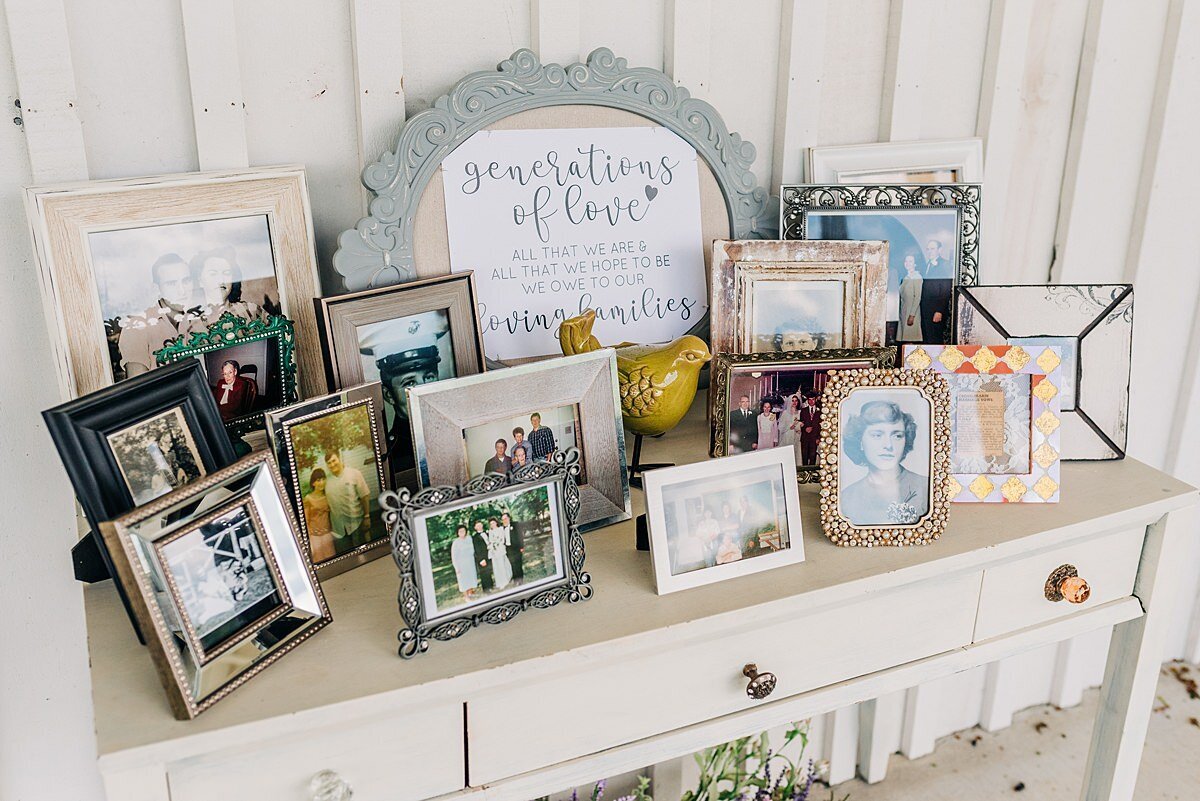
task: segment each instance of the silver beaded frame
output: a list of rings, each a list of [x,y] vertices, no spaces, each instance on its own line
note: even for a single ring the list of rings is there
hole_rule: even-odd
[[[835,544],[846,547],[862,547],[923,545],[938,540],[948,521],[951,435],[949,408],[949,386],[945,378],[931,370],[916,370],[869,368],[831,371],[822,396],[822,409],[834,411],[823,421],[821,438],[818,447],[818,461],[820,465],[820,517],[825,534]],[[931,409],[930,486],[929,510],[921,520],[910,525],[855,527],[839,510],[840,405],[853,390],[860,387],[915,388],[929,401]]]

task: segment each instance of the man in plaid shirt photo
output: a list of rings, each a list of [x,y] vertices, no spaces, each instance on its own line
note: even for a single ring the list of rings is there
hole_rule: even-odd
[[[530,417],[531,429],[528,435],[528,442],[532,451],[533,459],[549,459],[556,450],[556,443],[552,430],[547,427],[541,426],[541,415],[535,411]]]

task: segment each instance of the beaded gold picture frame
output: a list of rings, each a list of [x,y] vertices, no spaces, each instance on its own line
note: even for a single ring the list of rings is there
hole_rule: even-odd
[[[822,397],[822,408],[827,411],[817,455],[821,468],[820,515],[825,535],[839,546],[864,547],[926,544],[939,538],[947,524],[949,501],[948,491],[951,443],[948,382],[934,370],[906,370],[871,368],[830,371]]]

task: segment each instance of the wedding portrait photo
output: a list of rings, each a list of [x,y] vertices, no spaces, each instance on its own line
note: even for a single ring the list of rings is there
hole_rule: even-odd
[[[958,212],[952,208],[919,208],[878,210],[813,209],[807,213],[807,236],[811,239],[856,240],[885,240],[889,242],[887,293],[887,345],[899,342],[940,344],[947,341],[951,331],[951,308],[957,268],[955,261],[958,239]]]
[[[169,588],[184,616],[183,624],[202,653],[210,653],[225,641],[287,603],[268,560],[254,515],[247,505],[242,505],[196,528],[190,529],[157,545]]]
[[[454,349],[447,310],[439,309],[358,326],[356,330],[364,382],[380,381],[383,389],[387,447],[385,457],[395,475],[415,469],[415,458],[409,419],[407,388],[457,376]]]
[[[203,331],[227,312],[247,321],[281,313],[279,289],[267,215],[256,215],[93,232],[86,234],[115,382],[148,371],[156,367],[155,353],[168,342],[180,336]]]
[[[751,333],[752,352],[768,353],[844,347],[845,282],[836,280],[757,280],[752,283],[752,313],[746,316],[752,320],[754,329]]]
[[[107,439],[115,460],[135,505],[142,505],[205,475],[204,465],[181,408],[175,407],[109,435]]]
[[[371,405],[368,400],[332,409],[283,426],[283,437],[290,464],[291,479],[298,494],[301,528],[308,541],[312,561],[315,567],[388,536],[378,498],[385,484]]]
[[[868,387],[854,388],[840,403],[837,410],[840,441],[838,464],[838,509],[844,518],[856,527],[891,527],[917,525],[929,511],[931,503],[931,405],[919,389],[907,387]]]
[[[469,427],[463,431],[470,478],[490,473],[506,474],[534,461],[550,459],[555,453],[573,447],[580,449],[581,471],[578,481],[580,485],[586,484],[586,457],[580,432],[580,418],[578,404],[572,404],[552,408],[533,410],[529,413],[499,419]]]
[[[468,501],[444,511],[416,516],[413,531],[417,551],[418,577],[427,622],[432,623],[449,615],[526,593],[565,576],[566,565],[559,509],[561,501],[557,484],[540,484],[474,501]]]

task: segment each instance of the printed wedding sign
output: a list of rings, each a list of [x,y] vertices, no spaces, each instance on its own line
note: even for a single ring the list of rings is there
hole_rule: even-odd
[[[442,161],[447,222],[452,271],[474,270],[486,352],[492,359],[505,360],[560,353],[556,334],[562,321],[592,307],[598,314],[593,333],[602,344],[664,342],[686,332],[706,313],[707,297],[700,222],[700,200],[696,150],[664,127],[483,131],[472,136]]]

